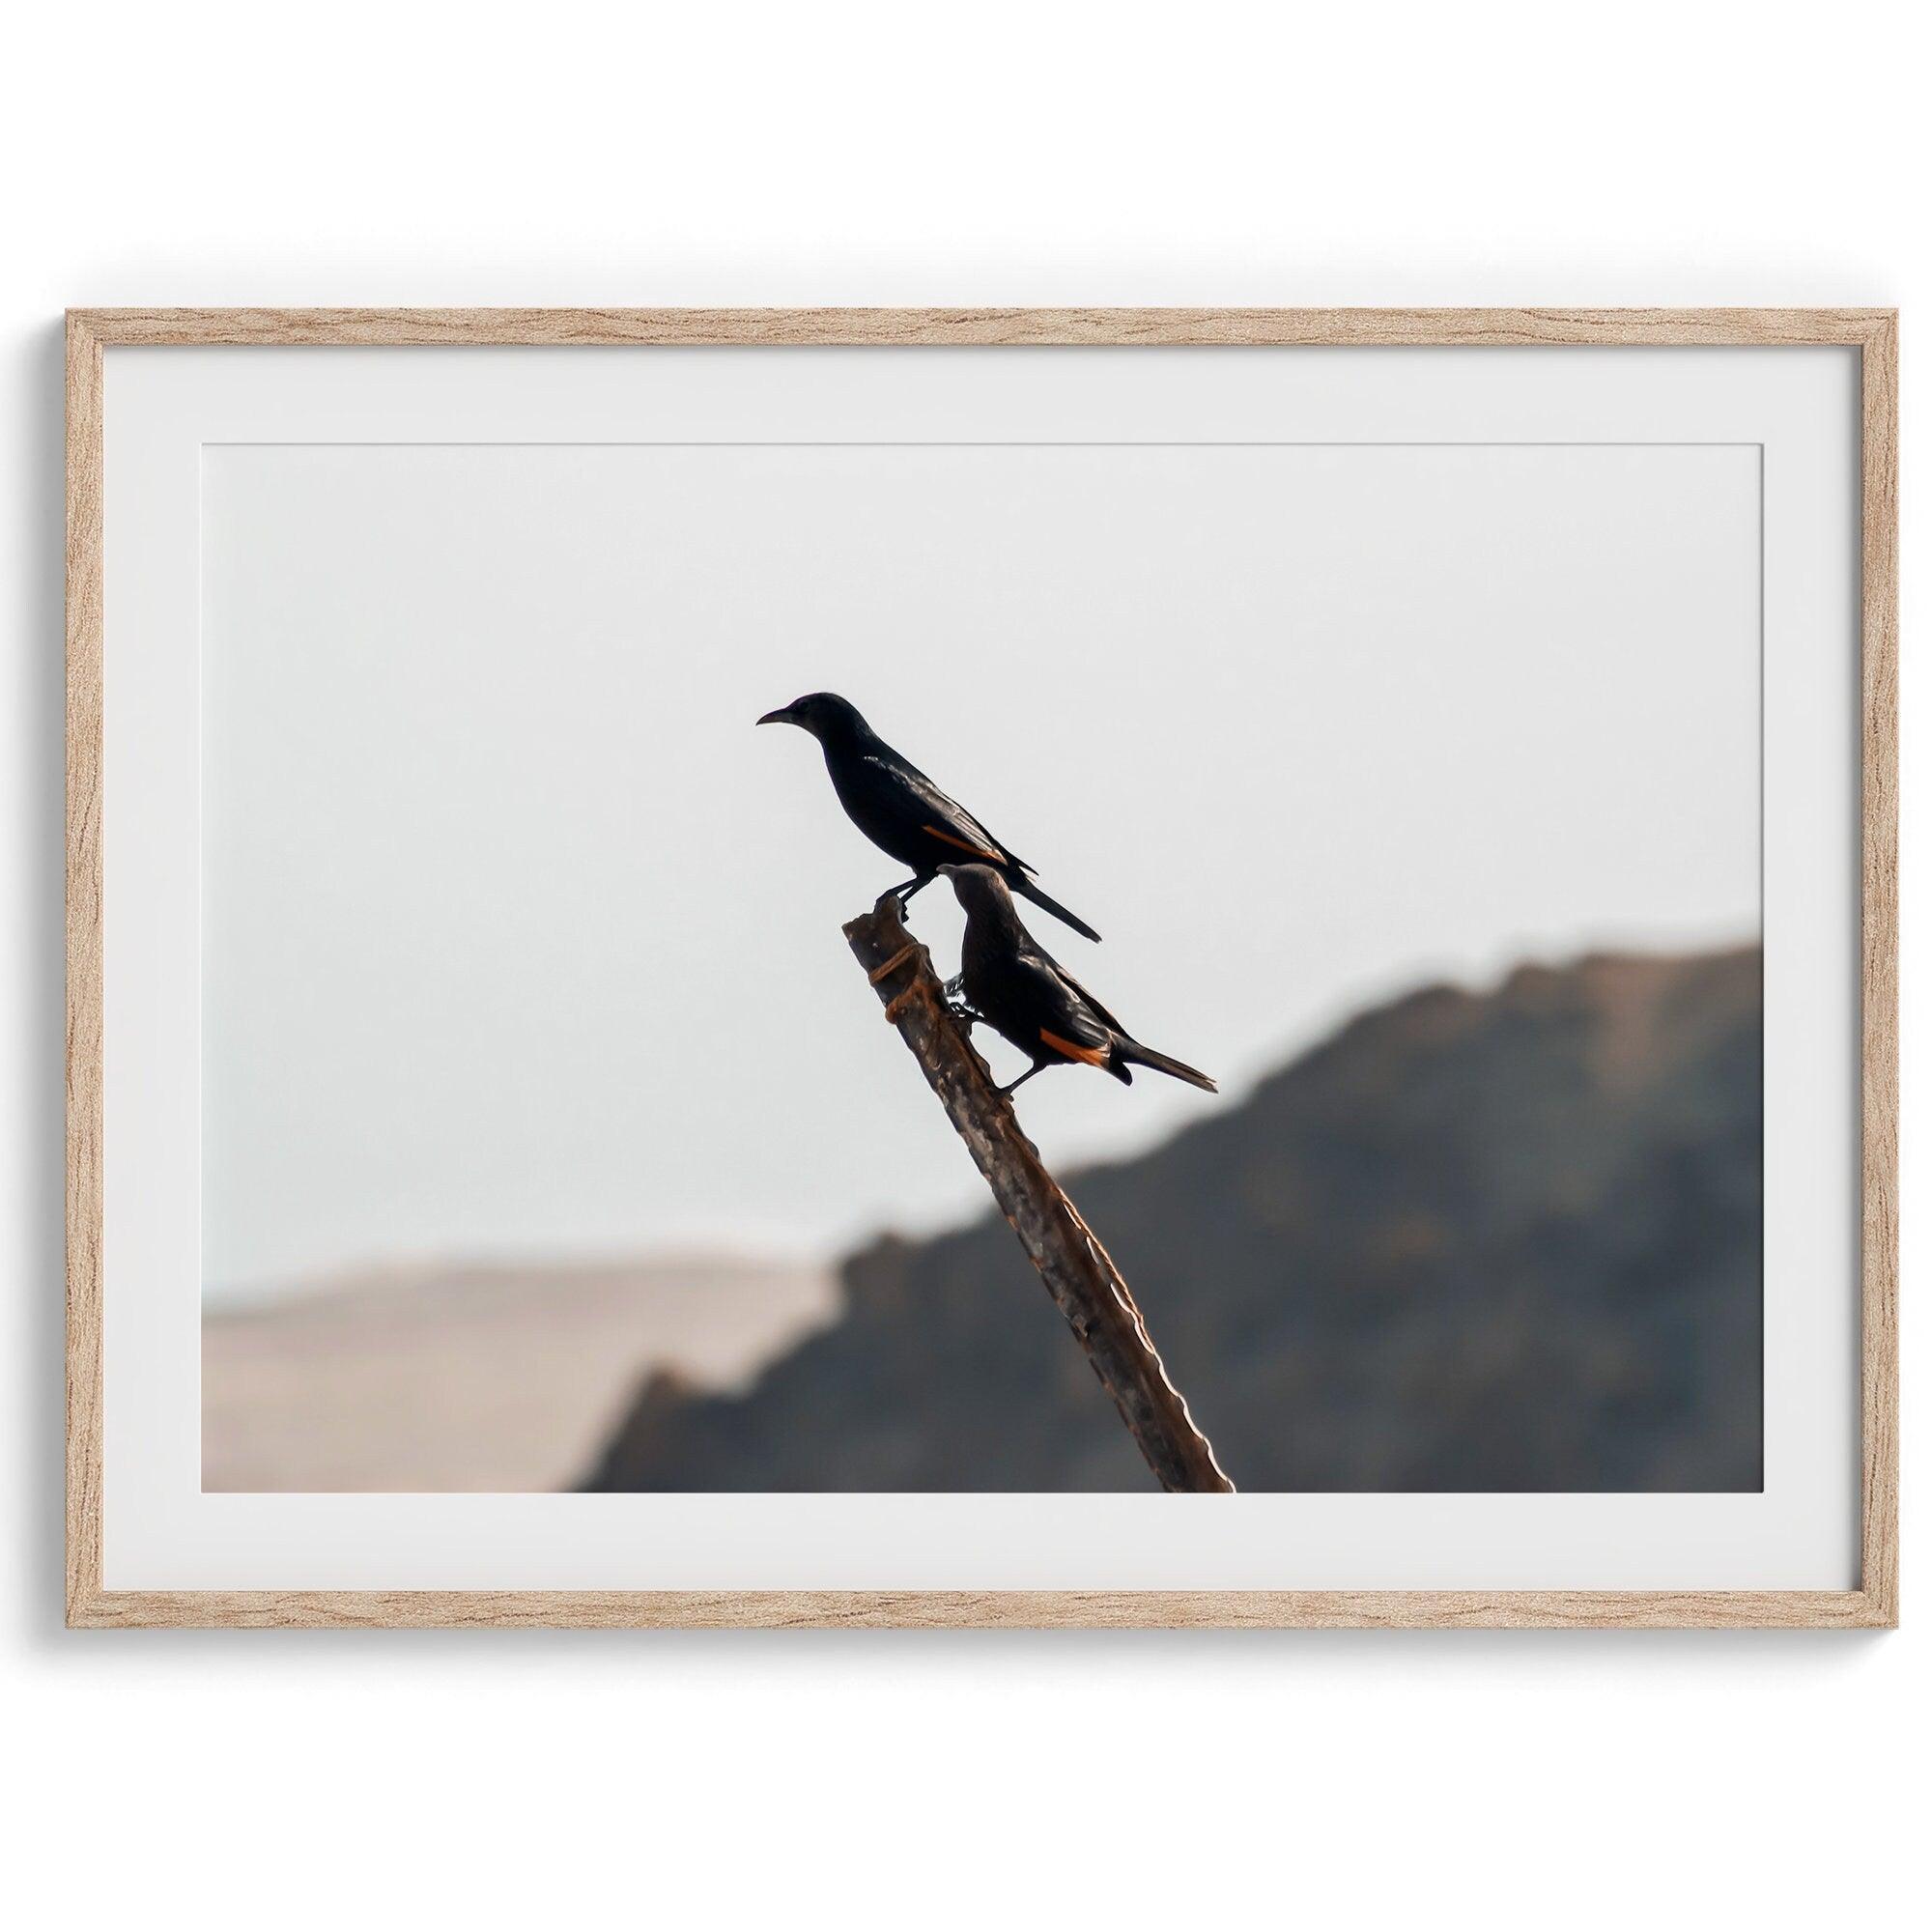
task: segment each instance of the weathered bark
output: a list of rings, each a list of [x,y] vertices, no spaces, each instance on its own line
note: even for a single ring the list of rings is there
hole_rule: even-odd
[[[1043,1165],[1034,1145],[1020,1132],[1013,1110],[950,1009],[926,950],[906,932],[897,900],[887,894],[869,913],[845,924],[844,935],[884,1005],[885,1012],[914,1056],[1160,1484],[1170,1492],[1232,1492],[1235,1487],[1216,1463],[1210,1444],[1192,1420],[1186,1403],[1170,1380],[1126,1284],[1104,1248]]]

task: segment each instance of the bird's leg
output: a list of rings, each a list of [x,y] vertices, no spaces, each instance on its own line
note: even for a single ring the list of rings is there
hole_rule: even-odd
[[[890,890],[891,894],[899,899],[901,915],[908,908],[913,897],[930,882],[932,874],[917,876]]]
[[[1009,1098],[1018,1089],[1049,1063],[1042,1062],[1036,1064],[1026,1072],[1008,1085],[997,1090],[1001,1094]]]
[[[990,1024],[982,1013],[979,1012],[963,995],[963,972],[943,983],[942,992],[948,1010],[956,1022],[969,1031],[975,1024],[983,1023]]]

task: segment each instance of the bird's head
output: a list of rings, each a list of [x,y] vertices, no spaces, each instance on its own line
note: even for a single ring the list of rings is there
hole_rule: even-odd
[[[765,714],[756,721],[757,724],[780,724],[796,725],[822,742],[850,735],[865,728],[865,722],[854,706],[838,695],[827,692],[816,692],[801,696],[788,705]]]
[[[969,915],[980,914],[1003,917],[1013,915],[1011,897],[1005,880],[991,867],[978,864],[949,865],[938,867],[938,872],[950,880],[959,903]]]

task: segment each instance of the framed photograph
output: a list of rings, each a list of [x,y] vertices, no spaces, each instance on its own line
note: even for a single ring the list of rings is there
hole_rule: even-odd
[[[75,1625],[1882,1626],[1896,1623],[1896,319],[1889,311],[78,311],[69,315],[69,1620]]]

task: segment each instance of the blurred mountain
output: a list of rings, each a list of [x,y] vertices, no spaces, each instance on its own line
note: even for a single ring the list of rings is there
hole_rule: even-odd
[[[336,1278],[251,1305],[207,1308],[202,1323],[204,1491],[517,1492],[567,1488],[626,1410],[640,1363],[673,1367],[696,1385],[741,1386],[769,1359],[835,1312],[834,1286],[823,1269],[700,1254],[591,1263],[451,1262],[391,1266]]]
[[[1489,994],[1437,985],[1368,1013],[1220,1114],[1142,1157],[1064,1178],[1129,1281],[1174,1378],[1239,1488],[1267,1491],[1753,1491],[1761,1486],[1761,956],[1755,949],[1690,957],[1592,956],[1563,968],[1525,966]],[[844,1264],[845,1315],[779,1359],[742,1395],[705,1394],[669,1373],[652,1375],[583,1485],[591,1490],[960,1491],[1147,1490],[1151,1479],[1009,1230],[993,1216],[930,1241],[883,1238]]]

